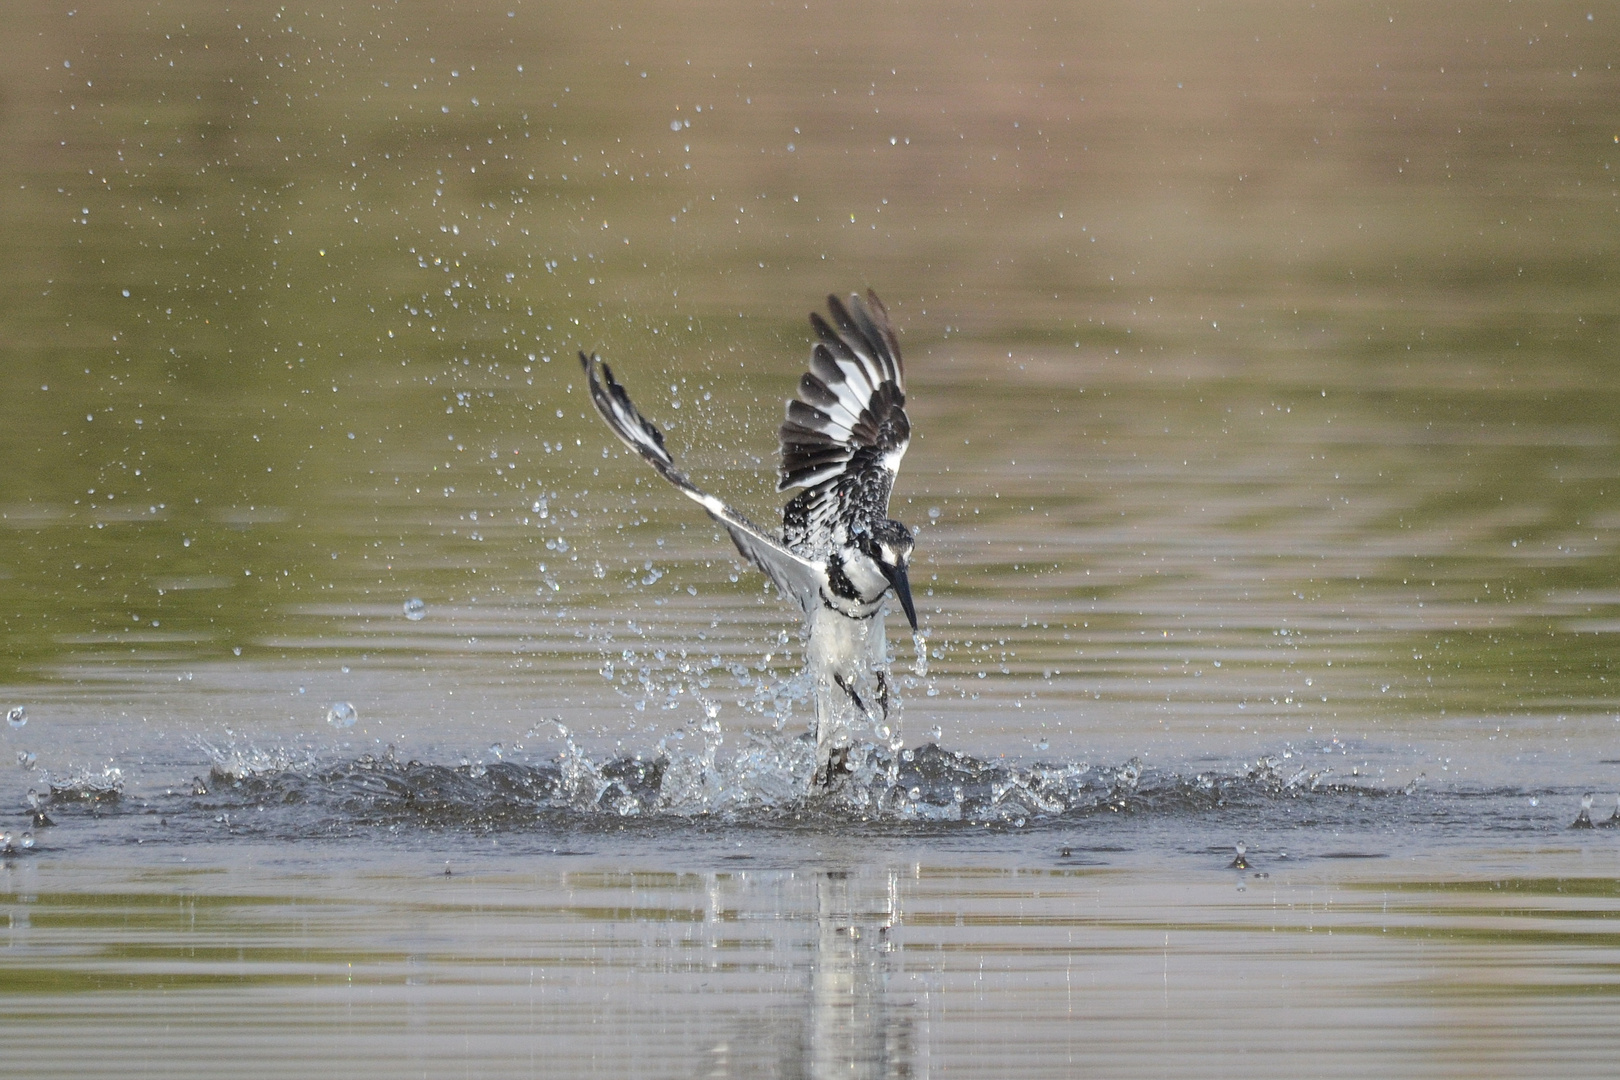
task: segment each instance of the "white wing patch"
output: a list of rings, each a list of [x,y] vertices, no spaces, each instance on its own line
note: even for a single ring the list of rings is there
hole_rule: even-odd
[[[818,603],[826,578],[824,570],[789,549],[780,541],[717,498],[697,488],[675,465],[658,428],[640,414],[621,385],[614,378],[610,368],[593,355],[580,354],[593,404],[615,434],[676,488],[698,504],[728,532],[740,553],[767,575],[783,594],[795,599],[807,613]]]
[[[864,297],[852,296],[847,306],[835,297],[828,297],[829,321],[813,313],[810,320],[819,340],[812,350],[809,370],[801,377],[798,396],[787,403],[787,417],[780,430],[782,460],[779,488],[805,487],[784,511],[784,537],[791,550],[822,559],[844,543],[848,530],[886,518],[890,494],[911,433],[905,409],[904,375],[897,338],[881,303],[873,293]]]
[[[778,490],[794,487],[813,488],[845,475],[863,450],[885,453],[904,448],[910,433],[904,410],[904,375],[897,339],[881,302],[870,292],[866,297],[852,296],[847,306],[834,296],[827,297],[830,322],[813,312],[810,319],[819,340],[813,348],[808,371],[801,377],[797,399],[789,401],[780,434],[782,459]],[[857,466],[863,470],[871,466],[870,457]]]

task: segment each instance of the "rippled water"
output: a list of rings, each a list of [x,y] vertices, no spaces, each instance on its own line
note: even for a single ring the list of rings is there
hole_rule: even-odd
[[[1607,12],[1574,6],[1400,12],[1351,4],[1185,8],[1031,5],[732,9],[521,5],[229,11],[198,4],[19,13],[0,68],[0,281],[0,461],[0,825],[5,1059],[35,1075],[149,1071],[465,1075],[1599,1075],[1611,1069],[1620,756],[1616,322],[1616,33]],[[803,797],[811,761],[797,622],[708,521],[617,445],[584,403],[574,351],[600,350],[701,482],[761,521],[775,520],[774,428],[807,354],[806,313],[828,292],[875,287],[901,329],[915,434],[892,509],[919,533],[912,571],[927,660],[896,632],[900,750],[875,737],[832,795]]]

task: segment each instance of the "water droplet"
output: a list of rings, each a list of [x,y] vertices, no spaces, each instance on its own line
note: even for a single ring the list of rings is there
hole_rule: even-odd
[[[35,846],[36,842],[35,838],[31,832],[25,831],[21,837],[21,846],[23,850],[32,850]]]
[[[6,719],[11,728],[20,729],[26,725],[28,720],[27,709],[23,706],[19,705],[11,707],[7,712]]]
[[[942,512],[938,506],[928,508],[927,515],[931,521],[937,521],[940,517]]]
[[[357,722],[357,713],[353,705],[347,702],[336,702],[328,710],[326,719],[328,723],[340,728],[350,728]]]
[[[20,767],[25,770],[30,770],[35,767],[37,760],[37,756],[35,752],[23,750],[17,753],[17,760]]]

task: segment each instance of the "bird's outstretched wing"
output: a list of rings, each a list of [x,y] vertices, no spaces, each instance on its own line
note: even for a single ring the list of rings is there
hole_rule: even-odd
[[[726,528],[741,554],[765,573],[782,593],[797,600],[808,612],[818,600],[823,575],[819,567],[792,551],[721,500],[700,490],[676,467],[659,429],[639,413],[621,384],[616,381],[609,366],[594,355],[579,352],[593,404],[616,435],[681,492],[704,508],[711,518]]]
[[[887,516],[887,506],[900,463],[909,442],[910,426],[905,410],[904,371],[896,335],[881,301],[870,290],[864,299],[853,294],[847,307],[834,295],[827,298],[832,325],[815,312],[809,318],[819,339],[813,348],[809,370],[801,378],[797,398],[787,403],[787,417],[780,430],[781,462],[779,489],[806,488],[783,511],[787,546],[802,554],[819,557],[833,541],[834,521],[870,524]]]

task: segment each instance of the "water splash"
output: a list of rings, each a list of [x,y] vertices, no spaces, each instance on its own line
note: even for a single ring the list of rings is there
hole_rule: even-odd
[[[97,770],[87,766],[70,772],[61,778],[46,777],[49,790],[49,802],[53,804],[76,803],[108,804],[117,802],[122,796],[124,787],[124,778],[121,770],[110,766]]]
[[[712,707],[703,722],[683,738],[667,737],[651,755],[593,759],[561,721],[548,721],[562,745],[551,761],[442,764],[398,760],[392,752],[319,767],[294,755],[234,749],[217,756],[208,779],[192,792],[213,812],[243,806],[300,806],[323,813],[323,829],[407,823],[430,826],[513,827],[543,823],[589,828],[631,818],[676,821],[706,818],[739,824],[826,826],[1022,827],[1095,815],[1196,812],[1353,791],[1358,797],[1401,792],[1330,783],[1324,774],[1282,770],[1269,758],[1242,774],[1182,774],[1150,772],[1139,759],[1104,767],[1081,761],[1025,764],[985,760],[932,743],[909,749],[869,741],[852,746],[846,770],[829,789],[808,793],[816,752],[811,738],[756,727],[727,735]]]
[[[220,775],[237,776],[249,776],[293,772],[313,773],[318,768],[309,750],[284,747],[262,748],[253,743],[219,746],[206,740],[197,740],[196,745],[206,756],[211,763],[213,772]]]
[[[1594,801],[1594,794],[1586,793],[1580,797],[1580,807],[1576,820],[1571,824],[1571,828],[1584,829],[1594,828],[1594,824],[1591,818],[1591,811]]]

